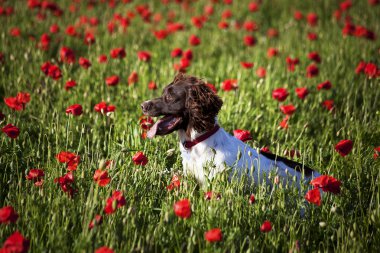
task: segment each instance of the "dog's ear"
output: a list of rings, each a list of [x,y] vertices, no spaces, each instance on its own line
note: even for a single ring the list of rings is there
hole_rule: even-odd
[[[174,83],[175,83],[181,80],[187,79],[185,78],[187,77],[186,74],[182,73],[183,72],[178,72],[176,76],[175,76],[173,81],[171,82]]]
[[[187,132],[188,136],[191,129],[192,128],[199,132],[203,132],[212,129],[215,123],[215,118],[222,106],[223,102],[201,79],[197,79],[195,83],[188,86],[187,92],[186,103],[186,108],[189,115],[189,122]]]

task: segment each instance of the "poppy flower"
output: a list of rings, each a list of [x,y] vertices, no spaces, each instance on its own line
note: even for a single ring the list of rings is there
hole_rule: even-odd
[[[286,115],[280,123],[279,126],[284,129],[287,129],[288,127],[288,121],[290,117],[288,116],[290,115]]]
[[[69,36],[73,37],[77,35],[77,33],[75,27],[72,25],[70,25],[66,27],[65,33]]]
[[[80,161],[80,156],[73,153],[63,151],[56,155],[57,160],[61,163],[66,163],[68,171],[75,171]]]
[[[297,20],[298,21],[303,19],[303,15],[302,12],[296,10],[293,15],[295,20]]]
[[[267,53],[267,57],[270,58],[277,56],[279,53],[278,49],[274,48],[268,48]]]
[[[207,86],[215,93],[217,93],[217,89],[216,88],[213,84],[209,83],[206,83]]]
[[[318,22],[318,15],[315,13],[308,13],[307,18],[306,16],[307,22],[310,26],[316,26]]]
[[[56,24],[52,24],[49,29],[50,33],[54,33],[52,34],[58,33],[60,29],[58,25]]]
[[[148,88],[150,90],[156,90],[157,88],[157,86],[155,82],[151,81],[150,83],[149,81]]]
[[[75,116],[78,116],[82,114],[83,112],[82,106],[79,104],[74,104],[66,108],[66,114],[71,114]]]
[[[228,19],[232,17],[232,11],[229,9],[227,9],[223,11],[221,15],[222,19]]]
[[[270,38],[274,38],[279,36],[279,33],[277,29],[273,28],[269,28],[267,31],[267,36]]]
[[[252,140],[252,137],[249,131],[247,130],[235,129],[237,130],[233,130],[234,137],[244,142],[251,140]]]
[[[251,194],[249,197],[249,204],[253,205],[251,204],[255,203],[255,198],[254,194]]]
[[[172,50],[171,53],[171,57],[173,58],[177,57],[181,57],[183,52],[182,53],[182,49],[180,48],[176,48]]]
[[[335,150],[343,157],[349,154],[351,151],[353,147],[353,142],[350,140],[342,140],[335,145]]]
[[[116,75],[114,75],[106,78],[106,82],[107,86],[116,86],[119,82],[119,77]]]
[[[7,238],[3,244],[3,246],[0,250],[1,252],[8,253],[24,253],[28,252],[30,244],[29,240],[25,238],[17,231],[15,232]]]
[[[18,93],[16,97],[12,97],[4,98],[4,101],[9,108],[14,109],[12,110],[20,111],[24,109],[26,104],[30,102],[30,94],[26,92],[18,92]]]
[[[317,76],[319,74],[319,70],[317,66],[315,64],[311,64],[307,66],[306,71],[307,72],[306,76],[309,78],[311,78]]]
[[[209,15],[207,16],[211,16],[214,12],[214,9],[212,5],[206,5],[204,8],[204,14]]]
[[[185,50],[183,53],[183,59],[192,60],[193,58],[193,53],[191,49],[187,49],[189,50]]]
[[[140,121],[139,122],[141,128],[145,130],[149,130],[152,125],[153,127],[154,122],[152,118],[148,116],[147,116],[144,115],[139,118]]]
[[[53,64],[49,62],[46,62],[41,65],[41,71],[44,72],[45,75],[50,77],[54,79],[55,80],[59,80],[62,76],[60,68],[56,65]]]
[[[68,193],[70,197],[74,197],[73,196],[77,190],[73,188],[74,181],[74,177],[71,171],[66,174],[58,178],[56,178],[54,179],[54,183],[58,183],[60,186],[63,192]]]
[[[95,253],[114,253],[114,251],[112,249],[105,246],[101,247],[95,250]]]
[[[187,199],[182,199],[184,200],[177,201],[173,206],[174,211],[175,215],[181,218],[182,218],[186,219],[190,217],[192,213],[191,210],[191,205],[189,200]]]
[[[248,5],[248,10],[251,12],[257,12],[259,9],[259,3],[254,1],[252,3],[251,1]]]
[[[34,184],[37,186],[42,186],[43,182],[44,172],[42,169],[31,169],[28,174],[27,176],[26,174],[26,179],[29,180],[34,181]]]
[[[129,75],[128,80],[128,84],[130,85],[134,84],[138,82],[138,76],[137,72],[134,71]]]
[[[49,49],[49,47],[51,39],[49,35],[45,33],[41,35],[39,45],[40,48],[45,51]]]
[[[15,28],[11,28],[9,34],[11,34],[9,35],[13,37],[17,37],[21,36],[21,30],[17,27],[13,27]]]
[[[75,62],[75,55],[73,50],[65,46],[60,49],[60,58],[62,62],[66,63],[71,64]]]
[[[330,192],[334,194],[338,194],[340,193],[340,189],[341,183],[340,181],[331,176],[326,175],[322,175],[312,180],[310,183],[312,185],[316,188],[320,188],[325,192]]]
[[[85,35],[84,39],[84,43],[87,45],[91,45],[95,43],[96,41],[94,34],[90,32],[87,32]]]
[[[369,78],[373,78],[379,76],[379,73],[380,69],[377,68],[377,65],[376,65],[372,63],[367,63],[364,69],[364,71],[365,75]]]
[[[223,81],[221,87],[222,90],[227,91],[236,90],[238,88],[238,84],[236,79],[227,79]]]
[[[108,172],[104,170],[99,169],[95,171],[93,178],[96,183],[100,186],[103,187],[109,184],[110,180],[111,180],[108,176]]]
[[[89,229],[90,230],[94,228],[95,226],[100,225],[101,225],[103,221],[103,217],[102,216],[97,214],[98,215],[95,215],[94,219],[91,220],[88,227]]]
[[[222,241],[223,237],[222,232],[220,228],[215,228],[210,230],[206,232],[205,231],[204,237],[207,241],[212,243]]]
[[[376,159],[379,157],[380,153],[380,146],[379,146],[375,148],[374,149],[374,153],[373,158]]]
[[[315,188],[311,190],[310,190],[306,193],[305,198],[307,201],[316,205],[319,206],[321,205],[321,196],[319,188]]]
[[[19,128],[18,128],[15,126],[11,124],[8,124],[2,128],[2,132],[6,134],[9,137],[13,139],[17,138],[19,134],[20,133]]]
[[[65,90],[67,91],[76,86],[77,85],[75,80],[70,80],[66,82],[65,86]]]
[[[195,35],[190,35],[189,40],[189,44],[192,46],[196,46],[200,44],[201,42],[200,38]]]
[[[140,151],[138,152],[132,157],[132,161],[133,161],[135,165],[140,165],[144,166],[148,163],[148,159],[144,154],[144,153]]]
[[[319,90],[323,89],[327,90],[331,89],[332,85],[330,81],[326,80],[328,81],[321,82],[323,83],[318,84],[317,89]]]
[[[322,106],[328,110],[331,111],[334,109],[334,101],[332,100],[326,100],[322,102]]]
[[[151,56],[150,52],[146,51],[140,51],[136,54],[138,55],[138,59],[145,62],[149,62],[151,58]]]
[[[104,213],[108,214],[108,215],[113,213],[116,212],[117,209],[122,207],[126,205],[126,201],[121,191],[114,191],[112,195],[112,196],[107,199],[105,208],[104,209]]]
[[[307,98],[306,97],[309,93],[308,89],[305,87],[297,87],[299,88],[295,88],[295,91],[298,97],[303,100],[303,99]]]
[[[295,66],[299,64],[299,59],[297,58],[286,57],[287,68],[289,72],[290,70],[292,73],[295,69]]]
[[[107,61],[107,56],[103,54],[99,56],[98,59],[98,63],[106,63]]]
[[[280,102],[281,102],[285,101],[289,94],[287,90],[284,88],[278,88],[272,91],[272,98],[273,98],[279,101]]]
[[[251,21],[245,21],[243,24],[243,28],[247,31],[249,32],[256,31],[258,28],[257,24],[255,22]]]
[[[261,151],[259,152],[270,153],[272,152],[270,150],[269,147],[265,146],[259,150]]]
[[[193,25],[197,28],[199,28],[199,29],[203,27],[204,19],[202,16],[195,16],[191,18],[191,21]]]
[[[171,191],[172,190],[176,188],[178,189],[180,186],[180,179],[178,175],[173,175],[172,180],[171,178],[171,183],[167,186],[167,190]]]
[[[101,102],[99,103],[94,106],[94,110],[97,112],[104,114],[107,114],[111,112],[114,112],[116,108],[114,105],[107,105],[107,103],[105,102]]]
[[[246,69],[251,69],[254,65],[254,63],[250,62],[240,62],[241,66]]]
[[[271,231],[272,229],[272,225],[270,221],[266,220],[265,220],[261,226],[260,229],[260,231],[266,233]]]
[[[14,223],[16,222],[18,218],[18,214],[17,214],[12,206],[6,206],[2,208],[0,208],[0,224],[5,224]]]
[[[206,192],[205,191],[204,196],[205,200],[211,200],[212,198],[216,198],[218,200],[222,199],[221,198],[221,194],[219,193],[217,193],[210,191]]]
[[[86,58],[82,57],[80,57],[78,61],[79,65],[83,67],[84,69],[88,69],[91,65],[90,61]]]
[[[311,60],[317,62],[315,63],[320,63],[321,61],[321,59],[318,53],[318,52],[313,51],[315,52],[311,52],[308,54],[308,58]]]
[[[110,53],[111,58],[115,59],[117,58],[122,59],[126,57],[126,53],[124,48],[115,48],[111,50]]]
[[[225,21],[221,21],[218,23],[218,27],[221,29],[227,29],[229,27],[229,23]]]
[[[244,40],[244,44],[247,46],[254,46],[256,44],[256,40],[255,37],[254,37],[250,35],[246,35],[243,40]]]
[[[260,78],[265,78],[266,76],[266,69],[263,67],[259,67],[256,71],[256,75]]]
[[[315,33],[310,32],[307,34],[307,38],[311,41],[314,41],[318,39],[318,35]]]
[[[280,108],[282,112],[286,115],[290,115],[289,116],[293,114],[296,110],[296,107],[294,105],[290,104],[288,105],[281,105]]]

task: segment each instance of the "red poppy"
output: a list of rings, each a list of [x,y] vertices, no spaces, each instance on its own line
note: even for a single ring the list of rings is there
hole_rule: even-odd
[[[137,54],[139,60],[146,62],[149,62],[151,58],[151,56],[150,52],[146,51],[139,51]]]
[[[261,151],[259,152],[270,153],[272,152],[270,150],[269,147],[265,146],[259,150]]]
[[[106,82],[107,86],[116,86],[119,82],[119,77],[116,75],[114,75],[106,78]]]
[[[250,12],[257,12],[259,9],[259,2],[257,2],[253,1],[255,2],[251,2],[248,4],[248,8]]]
[[[246,69],[251,69],[254,65],[254,63],[250,62],[240,62],[241,66]]]
[[[293,114],[296,110],[296,107],[294,105],[290,104],[288,105],[281,105],[280,108],[282,112],[286,115],[290,115],[289,116]]]
[[[66,63],[71,64],[75,62],[75,55],[73,50],[67,47],[62,47],[60,50],[60,58],[62,62]]]
[[[228,19],[232,17],[232,11],[229,9],[227,9],[223,11],[221,15],[222,19]]]
[[[103,221],[103,217],[102,216],[97,214],[94,219],[90,221],[89,226],[88,225],[89,230],[93,229],[95,226],[100,225],[101,225]]]
[[[311,52],[308,54],[308,58],[311,60],[317,62],[315,63],[320,63],[321,61],[321,59],[318,53],[319,52]]]
[[[16,97],[12,97],[4,98],[4,101],[9,108],[14,109],[12,110],[20,111],[24,109],[26,104],[30,102],[30,94],[26,92],[18,92],[18,93]]]
[[[263,67],[259,67],[256,71],[256,75],[260,78],[265,78],[266,76],[266,69]]]
[[[15,232],[7,238],[3,244],[3,246],[0,250],[1,252],[8,253],[24,253],[28,252],[30,244],[29,240],[25,238],[17,231]]]
[[[15,126],[11,124],[8,124],[2,128],[2,132],[6,134],[9,137],[13,139],[17,138],[19,134],[20,133],[19,128],[18,128]]]
[[[252,21],[245,21],[243,25],[243,27],[246,31],[251,32],[251,31],[255,31],[259,28],[258,27],[256,23]]]
[[[185,50],[183,53],[183,59],[192,60],[193,58],[193,54],[191,49],[187,49],[189,50]]]
[[[68,36],[72,36],[72,37],[77,35],[77,33],[75,27],[73,25],[69,25],[68,27],[67,25],[65,32]]]
[[[75,171],[80,161],[80,156],[73,153],[63,151],[56,155],[57,160],[61,163],[66,163],[68,171]]]
[[[31,169],[26,177],[27,181],[28,180],[34,181],[34,184],[37,186],[42,186],[43,182],[44,172],[42,169]]]
[[[65,86],[65,90],[67,91],[76,86],[77,85],[75,80],[70,80],[66,82]]]
[[[279,126],[284,129],[287,129],[288,127],[288,125],[289,115],[286,115],[280,123]]]
[[[94,110],[97,112],[104,114],[107,114],[111,112],[114,112],[116,108],[114,105],[107,105],[107,103],[105,102],[101,102],[99,103],[94,106]]]
[[[108,177],[108,172],[104,170],[99,169],[95,171],[93,178],[94,180],[99,186],[103,187],[109,184],[111,178]]]
[[[189,44],[192,46],[196,46],[200,44],[201,42],[200,38],[195,35],[190,35],[189,40]]]
[[[78,61],[79,65],[83,67],[84,69],[88,69],[91,65],[90,61],[86,58],[82,57],[80,57]]]
[[[60,68],[56,65],[53,64],[49,62],[45,62],[41,67],[41,69],[44,73],[45,75],[50,77],[54,79],[55,80],[59,80],[62,76]]]
[[[148,159],[144,154],[143,152],[139,151],[132,157],[132,159],[135,165],[140,165],[144,166],[148,163]]]
[[[278,49],[274,48],[268,48],[267,53],[267,57],[270,58],[271,58],[278,55],[279,53]]]
[[[205,200],[211,200],[212,198],[216,198],[218,200],[222,199],[221,198],[221,194],[219,193],[217,193],[210,191],[206,192],[205,192],[204,196]]]
[[[330,111],[334,109],[334,101],[332,100],[326,100],[322,102],[322,106],[325,108]]]
[[[380,146],[374,148],[374,153],[373,158],[376,159],[379,157],[380,153]]]
[[[9,34],[13,37],[17,37],[21,36],[21,30],[17,27],[13,27],[15,28],[11,28],[9,33],[11,33]]]
[[[233,130],[234,137],[244,142],[251,140],[252,140],[252,137],[249,131],[247,130],[235,129],[237,130]]]
[[[95,253],[114,253],[114,251],[112,249],[105,246],[101,247],[95,250]]]
[[[139,123],[141,128],[145,130],[149,130],[150,128],[154,123],[153,119],[151,117],[143,115],[138,119],[140,120]]]
[[[255,37],[254,37],[250,35],[246,35],[244,38],[244,44],[247,46],[254,46],[256,44],[256,40]]]
[[[350,140],[342,140],[335,145],[335,150],[343,157],[349,154],[351,151],[353,147],[353,142]]]
[[[377,65],[376,65],[372,63],[367,63],[364,69],[365,76],[366,74],[368,78],[373,78],[379,76],[380,76],[380,69],[377,68]]]
[[[317,66],[314,64],[309,64],[311,65],[307,66],[306,71],[307,72],[306,76],[309,78],[311,78],[317,76],[319,74],[319,70]]]
[[[207,241],[212,243],[222,241],[223,237],[221,229],[217,228],[215,228],[210,230],[206,232],[205,231],[204,237]]]
[[[14,223],[16,222],[18,218],[18,214],[17,214],[12,206],[6,206],[2,208],[0,208],[0,224],[5,224]]]
[[[277,29],[273,28],[269,28],[267,31],[267,36],[270,38],[274,38],[279,36],[279,33]]]
[[[74,181],[74,177],[71,171],[66,174],[58,178],[54,179],[54,182],[59,184],[63,192],[68,193],[70,197],[73,197],[76,191],[73,187]]]
[[[182,55],[182,49],[180,48],[176,48],[172,50],[171,55],[172,58],[179,57],[183,56]]]
[[[249,204],[251,204],[255,203],[255,198],[254,194],[251,194],[249,197]]]
[[[308,13],[307,17],[307,21],[310,26],[316,26],[318,22],[318,17],[316,13]]]
[[[49,35],[45,33],[43,34],[42,34],[40,38],[39,46],[42,50],[46,50],[45,51],[49,49],[49,47],[51,39]]]
[[[128,80],[128,84],[130,85],[134,84],[138,82],[138,76],[137,72],[134,71],[129,75]]]
[[[213,84],[209,83],[206,83],[207,86],[215,93],[217,93],[217,89],[216,88]]]
[[[66,114],[71,114],[75,116],[78,116],[82,114],[83,112],[82,106],[79,104],[74,104],[66,108]]]
[[[319,90],[323,89],[327,90],[331,89],[332,85],[330,81],[326,80],[328,81],[321,82],[323,83],[318,84],[317,89]]]
[[[295,88],[295,91],[297,95],[300,99],[305,99],[306,97],[309,93],[308,89],[305,87],[298,87],[300,88]]]
[[[293,58],[293,59],[289,57],[286,57],[287,69],[292,72],[295,70],[295,66],[299,64],[299,59],[297,58]]]
[[[315,33],[310,32],[307,34],[307,38],[311,41],[317,40],[318,39],[318,35]]]
[[[303,19],[303,14],[299,11],[296,10],[294,13],[294,19],[298,21]]]
[[[172,180],[171,178],[171,183],[167,186],[167,190],[171,191],[172,190],[176,188],[178,189],[180,186],[180,179],[178,175],[173,175]]]
[[[280,102],[281,102],[285,101],[289,94],[287,90],[284,88],[278,88],[272,91],[272,98],[273,98],[279,101]]]
[[[107,56],[103,54],[98,57],[98,62],[101,63],[106,63],[107,61]]]
[[[221,29],[227,29],[229,27],[229,23],[225,21],[221,21],[218,23],[218,27]]]
[[[340,189],[341,183],[340,181],[331,176],[326,175],[322,175],[312,180],[310,183],[312,185],[316,188],[320,188],[325,192],[330,192],[334,194],[338,194],[340,193]]]
[[[50,33],[54,33],[53,34],[60,32],[58,31],[60,30],[58,25],[56,24],[52,24],[49,29]]]
[[[195,16],[191,18],[191,21],[194,26],[200,29],[201,28],[203,27],[203,24],[205,20],[202,16]]]
[[[316,205],[319,206],[321,205],[321,196],[319,188],[315,188],[311,190],[310,190],[306,193],[305,198],[307,201]]]
[[[121,191],[114,191],[112,195],[112,196],[107,199],[105,208],[104,209],[104,213],[108,214],[112,214],[113,213],[119,208],[126,205],[126,201]]]
[[[180,217],[185,219],[190,217],[192,213],[191,210],[191,205],[189,200],[188,199],[184,199],[177,202],[173,205],[174,212],[176,216]]]
[[[91,45],[95,43],[96,41],[94,34],[90,32],[87,32],[85,35],[84,39],[84,43],[87,45]]]
[[[121,59],[126,57],[126,53],[124,48],[114,48],[116,49],[112,49],[110,52],[110,54],[111,58],[117,59],[115,58],[117,58]]]
[[[156,90],[157,88],[157,86],[155,82],[154,81],[150,81],[152,82],[149,82],[148,87],[148,89],[152,90]]]
[[[236,90],[238,88],[238,84],[236,79],[227,79],[223,81],[221,87],[222,90],[227,91]]]
[[[265,220],[260,228],[260,231],[266,233],[271,231],[272,229],[272,225],[270,221],[266,220]]]

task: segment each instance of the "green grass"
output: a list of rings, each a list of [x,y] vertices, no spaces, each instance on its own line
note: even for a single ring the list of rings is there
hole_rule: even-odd
[[[15,96],[19,91],[30,92],[31,101],[22,112],[13,112],[1,101],[1,110],[6,116],[0,127],[10,123],[20,128],[20,136],[13,140],[0,133],[0,207],[12,205],[20,216],[16,224],[0,224],[0,244],[17,229],[31,241],[30,252],[91,252],[104,245],[118,252],[226,252],[289,252],[299,245],[302,252],[374,252],[380,249],[380,159],[373,160],[373,148],[380,145],[379,79],[368,79],[363,75],[356,75],[354,69],[361,59],[379,64],[379,42],[353,37],[342,37],[342,25],[332,17],[332,12],[340,6],[338,1],[263,1],[259,12],[249,13],[247,7],[248,1],[234,1],[234,5],[214,4],[215,12],[200,30],[191,25],[190,16],[201,14],[206,1],[194,2],[190,13],[176,4],[164,5],[157,0],[149,4],[154,13],[168,14],[169,8],[177,13],[176,21],[185,23],[186,29],[158,42],[151,33],[152,26],[142,22],[140,16],[133,19],[126,33],[108,34],[106,25],[114,13],[124,14],[140,3],[118,4],[113,10],[103,3],[88,11],[83,3],[76,13],[70,13],[68,7],[71,1],[65,0],[58,3],[65,12],[60,19],[48,13],[45,21],[36,21],[35,12],[27,8],[25,1],[6,1],[3,6],[14,6],[15,14],[9,17],[1,16],[0,49],[5,55],[4,63],[0,63],[0,98]],[[263,186],[245,187],[242,181],[230,183],[223,177],[202,188],[191,178],[182,177],[180,190],[170,192],[166,190],[173,174],[181,174],[182,168],[176,134],[152,140],[140,139],[140,102],[160,95],[162,88],[172,80],[175,74],[170,53],[175,47],[190,48],[188,41],[189,34],[197,34],[202,40],[201,46],[193,47],[194,58],[188,73],[201,77],[216,85],[224,102],[219,118],[221,124],[229,133],[238,128],[250,130],[254,140],[250,145],[260,147],[267,145],[274,152],[281,154],[287,149],[298,149],[302,155],[299,159],[323,174],[332,175],[342,181],[342,193],[336,196],[324,194],[322,206],[307,205],[294,189],[275,188],[272,193]],[[71,199],[52,181],[66,173],[66,168],[54,158],[61,151],[72,151],[82,156],[75,175],[77,194]],[[221,12],[229,8],[233,13],[233,20],[254,20],[261,29],[253,33],[258,41],[256,46],[247,49],[241,40],[248,32],[231,27],[224,32],[217,28]],[[69,37],[64,34],[65,26],[78,22],[81,15],[99,17],[100,23],[95,34],[96,43],[89,47],[83,44],[83,39]],[[364,1],[356,1],[349,12],[354,23],[380,33],[380,6],[371,7]],[[128,203],[114,214],[104,216],[103,224],[89,231],[88,224],[96,214],[102,214],[106,200],[116,188],[122,191]],[[278,125],[283,118],[277,102],[271,98],[272,89],[285,86],[291,94],[284,103],[293,103],[298,109],[290,119],[288,130],[279,129]],[[59,50],[62,45],[72,48],[78,56],[89,58],[93,65],[88,70],[59,63]],[[103,159],[113,159],[116,165],[108,171],[112,182],[106,187],[99,187],[91,178]],[[62,30],[53,36],[50,49],[44,52],[36,48],[36,41],[28,40],[29,34],[38,38],[55,22]],[[193,213],[190,219],[182,220],[173,214],[173,204],[183,198],[190,198]],[[322,58],[317,78],[306,78],[305,69],[310,62],[306,55],[312,51],[318,51]],[[61,67],[63,76],[58,82],[44,76],[40,69],[41,64],[50,59]],[[318,27],[309,28],[305,21],[297,22],[292,17],[296,8],[306,14],[313,11],[319,15]],[[128,56],[121,60],[110,59],[107,64],[96,63],[99,54],[108,54],[114,47],[125,47]],[[46,172],[43,188],[36,187],[24,177],[31,168],[41,168]],[[102,116],[93,110],[94,105],[104,100],[117,106],[113,117]],[[355,147],[347,157],[341,157],[334,149],[335,144],[342,139],[352,139]],[[204,232],[216,226],[223,230],[223,241],[215,244],[205,242]],[[220,91],[220,83],[226,79],[239,79],[239,90],[230,92]],[[143,151],[150,161],[143,167],[134,165],[131,158],[137,150]],[[83,106],[83,115],[78,117],[66,116],[65,109],[76,102]],[[286,71],[285,56],[299,57],[300,63],[294,72]],[[305,101],[296,98],[294,88],[307,86],[311,92]],[[153,55],[150,63],[138,61],[136,54],[138,50],[149,50]],[[104,80],[114,73],[122,77],[118,87],[107,87]],[[221,192],[222,200],[204,200],[204,191]],[[281,56],[269,60],[266,56],[267,47],[278,47]],[[139,83],[128,87],[127,79],[132,70],[139,73]],[[334,85],[331,90],[316,91],[317,84],[328,79]],[[334,99],[336,109],[329,113],[320,103],[327,99]],[[273,230],[266,234],[259,232],[264,219],[272,222]],[[69,92],[64,90],[64,83],[72,77],[79,84]],[[279,30],[279,38],[267,39],[266,30],[272,27]],[[267,78],[259,79],[255,73],[258,66],[267,68]],[[16,38],[9,36],[11,27],[20,27],[23,36]],[[252,61],[256,66],[250,70],[242,69],[239,61]],[[319,40],[310,42],[306,37],[308,31],[317,32]],[[152,79],[159,85],[156,91],[148,90],[147,85]],[[247,199],[252,192],[258,200],[250,206]],[[307,208],[305,218],[300,216],[301,207]],[[156,27],[165,28],[163,21]],[[174,154],[166,153],[174,147]]]

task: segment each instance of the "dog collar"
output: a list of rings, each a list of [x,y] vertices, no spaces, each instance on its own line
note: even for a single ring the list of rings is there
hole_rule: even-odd
[[[220,127],[216,124],[211,130],[198,137],[192,141],[184,141],[182,144],[185,149],[190,149],[197,144],[205,140],[210,137],[218,131]]]

